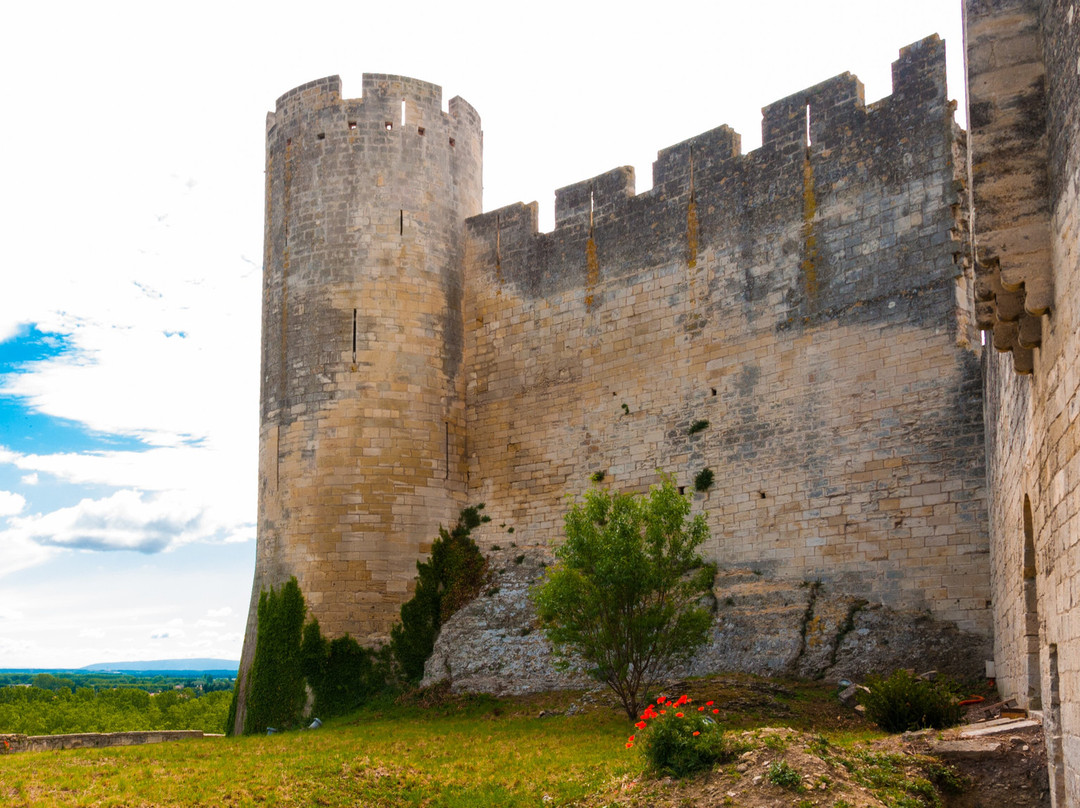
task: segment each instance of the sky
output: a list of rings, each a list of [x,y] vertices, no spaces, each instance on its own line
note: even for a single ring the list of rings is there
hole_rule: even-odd
[[[864,81],[868,103],[890,94],[890,65],[901,47],[936,32],[948,41],[950,96],[963,104],[960,0],[913,0],[885,5],[864,0],[620,3],[335,2],[87,2],[18,3],[5,11],[0,56],[7,105],[0,140],[5,160],[0,222],[4,256],[0,290],[0,667],[78,667],[99,662],[200,657],[239,658],[255,560],[260,296],[265,115],[280,94],[309,80],[338,73],[345,97],[359,97],[363,72],[401,74],[440,84],[447,99],[459,94],[479,111],[484,129],[484,208],[538,200],[541,230],[552,228],[554,189],[626,164],[636,167],[638,193],[648,189],[656,151],[725,123],[741,133],[744,153],[760,145],[760,107],[847,70]]]

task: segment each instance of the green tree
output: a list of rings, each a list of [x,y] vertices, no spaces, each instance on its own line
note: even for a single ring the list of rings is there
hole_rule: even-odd
[[[480,514],[484,506],[479,505],[462,509],[457,522],[450,531],[440,527],[439,536],[433,543],[429,559],[425,562],[417,562],[418,578],[414,596],[401,607],[401,622],[391,630],[391,650],[404,678],[413,684],[422,680],[425,662],[432,654],[435,640],[443,622],[477,595],[487,580],[487,562],[470,535],[471,530],[491,518]]]
[[[697,550],[709,536],[703,514],[689,520],[690,502],[678,492],[673,480],[665,475],[648,496],[621,494],[593,488],[586,493],[584,503],[574,505],[565,518],[565,541],[554,551],[558,560],[532,594],[547,637],[564,657],[574,653],[591,666],[588,673],[614,691],[632,721],[638,717],[644,694],[672,664],[687,660],[706,639],[712,619],[710,609],[702,604],[711,596],[716,566],[706,563]]]
[[[306,608],[297,580],[293,577],[281,587],[280,591],[263,591],[260,595],[257,616],[258,621],[255,653],[250,672],[244,730],[245,734],[264,732],[269,727],[287,728],[299,724],[305,698],[305,684],[302,671],[301,640]]]

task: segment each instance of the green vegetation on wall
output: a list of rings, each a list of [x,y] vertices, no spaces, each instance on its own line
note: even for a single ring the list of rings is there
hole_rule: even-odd
[[[384,667],[377,665],[372,653],[362,647],[349,634],[329,641],[322,634],[317,620],[313,620],[304,627],[301,651],[303,673],[315,696],[313,711],[315,715],[324,718],[348,713],[362,706],[372,694],[382,690],[387,679]]]
[[[297,580],[294,576],[277,591],[273,589],[261,593],[258,606],[258,623],[255,654],[249,675],[244,734],[265,732],[268,727],[283,728],[297,725],[300,720],[305,699],[305,687],[300,648],[306,608]]]
[[[412,684],[422,680],[425,663],[432,653],[436,637],[441,626],[451,615],[479,594],[487,583],[487,562],[470,535],[470,530],[491,519],[479,513],[485,506],[479,505],[462,509],[457,522],[449,532],[440,526],[439,537],[433,542],[429,561],[417,562],[418,578],[414,597],[401,607],[401,622],[392,629],[390,647],[404,679]]]

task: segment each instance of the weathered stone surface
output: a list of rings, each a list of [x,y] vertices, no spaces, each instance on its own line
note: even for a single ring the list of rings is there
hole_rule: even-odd
[[[984,353],[986,442],[992,557],[992,595],[995,629],[995,672],[1001,696],[1044,714],[1051,796],[1056,807],[1080,804],[1080,5],[1074,0],[966,0],[968,86],[972,130],[970,140],[975,247],[994,254],[1000,289],[1008,286],[1024,306],[1010,308],[1008,315],[1020,322],[1001,348],[1018,343],[1024,317],[1038,320],[1038,346],[1020,357]]]
[[[156,730],[154,731],[132,731],[108,733],[75,733],[37,736],[29,736],[21,734],[0,734],[0,754],[30,751],[46,751],[85,748],[100,748],[116,746],[140,745],[206,738],[202,731],[194,730]]]
[[[869,673],[888,674],[901,666],[930,665],[959,679],[977,676],[992,649],[986,637],[960,632],[953,624],[937,621],[924,614],[900,612],[834,593],[821,585],[770,579],[747,570],[722,570],[715,589],[717,612],[711,639],[686,666],[671,672],[671,676],[697,676],[731,671],[768,675],[794,675],[838,681],[842,678],[861,678]],[[530,550],[521,564],[515,564],[506,551],[494,554],[497,594],[481,597],[452,617],[444,627],[426,671],[425,684],[449,678],[455,691],[521,693],[588,686],[589,680],[579,672],[566,673],[555,670],[550,648],[539,631],[527,591],[542,574],[543,550]]]
[[[424,685],[449,678],[455,691],[491,693],[497,695],[513,695],[557,689],[584,688],[596,685],[577,667],[565,671],[556,669],[552,649],[536,626],[536,616],[528,596],[529,590],[543,575],[543,564],[550,560],[546,553],[537,549],[521,550],[512,547],[491,553],[489,560],[495,573],[495,580],[488,591],[459,611],[443,626],[436,643],[435,649],[425,668]]]

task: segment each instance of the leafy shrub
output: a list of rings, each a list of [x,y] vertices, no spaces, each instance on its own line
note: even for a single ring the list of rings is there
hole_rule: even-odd
[[[652,488],[648,497],[610,492],[595,488],[586,491],[584,503],[574,505],[565,518],[566,541],[554,551],[558,560],[532,594],[543,630],[564,661],[574,652],[589,665],[589,675],[611,688],[632,721],[638,716],[641,697],[671,664],[687,658],[706,640],[712,617],[701,601],[712,594],[715,566],[706,563],[697,551],[709,534],[703,515],[689,519],[690,502],[679,493],[671,477],[663,477],[661,484]]]
[[[404,678],[415,684],[423,677],[424,665],[432,653],[436,637],[441,626],[451,615],[479,594],[487,584],[487,562],[476,544],[470,537],[471,530],[490,519],[480,513],[484,505],[462,509],[457,522],[450,531],[440,527],[439,536],[433,543],[429,559],[425,562],[417,562],[418,578],[414,597],[401,607],[401,622],[391,630],[391,651]]]
[[[707,429],[710,424],[708,420],[695,420],[688,429],[687,434],[691,436]]]
[[[780,787],[795,790],[799,788],[802,779],[797,770],[785,761],[772,761],[768,767],[765,776],[772,783]]]
[[[705,711],[690,707],[690,700],[684,696],[673,702],[661,700],[655,708],[650,703],[637,724],[639,734],[626,744],[632,746],[640,735],[640,745],[650,767],[655,773],[677,777],[686,777],[711,768],[717,764],[731,761],[745,748],[733,742],[726,736],[722,729]]]
[[[606,475],[606,470],[599,470],[590,475],[590,480],[595,483],[600,483],[605,479]]]
[[[917,678],[905,670],[896,670],[888,679],[873,675],[867,677],[868,692],[860,691],[860,702],[864,705],[867,717],[885,731],[898,732],[928,728],[940,729],[960,723],[961,710],[949,684],[945,682],[931,682]]]
[[[360,646],[354,639],[347,635],[328,641],[322,635],[317,620],[312,620],[304,628],[301,650],[303,673],[315,696],[313,713],[322,718],[345,714],[362,706],[372,694],[381,690],[385,683],[385,672],[378,669],[371,653]]]

